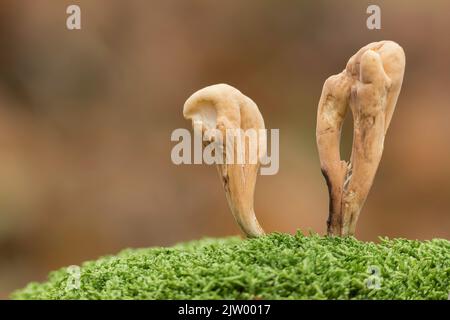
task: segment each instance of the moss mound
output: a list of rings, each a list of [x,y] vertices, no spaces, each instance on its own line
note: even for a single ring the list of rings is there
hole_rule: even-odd
[[[42,283],[33,283],[11,295],[16,299],[447,299],[450,288],[450,242],[441,238],[428,241],[417,241],[401,239],[381,239],[380,244],[361,242],[353,238],[332,238],[315,235],[305,236],[299,232],[295,236],[277,233],[255,239],[242,240],[238,238],[208,239],[182,244],[169,248],[127,249],[115,256],[108,256],[95,261],[86,262],[81,267],[80,289],[67,288],[69,274],[66,268],[50,273],[48,282]]]

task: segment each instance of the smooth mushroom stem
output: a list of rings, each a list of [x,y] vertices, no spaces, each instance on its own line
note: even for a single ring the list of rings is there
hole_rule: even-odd
[[[385,135],[391,120],[400,91],[404,73],[405,61],[403,49],[397,44],[391,41],[383,41],[370,44],[361,49],[349,61],[345,70],[338,75],[330,77],[325,83],[319,104],[317,122],[317,142],[322,170],[328,186],[330,198],[330,206],[328,224],[328,234],[334,236],[354,235],[358,218],[371,187],[382,155]],[[350,106],[354,121],[352,154],[349,164],[341,160],[339,152],[339,146],[342,123],[348,108]]]
[[[254,165],[242,166],[237,164],[229,165],[224,164],[217,166],[222,182],[230,209],[238,225],[247,237],[257,237],[263,235],[264,231],[257,220],[253,206],[253,200],[257,173],[259,165]]]
[[[203,132],[213,129],[219,130],[223,139],[223,163],[217,165],[218,170],[230,209],[241,230],[249,237],[262,236],[264,232],[257,220],[254,210],[254,192],[261,158],[265,155],[266,149],[265,136],[260,136],[260,130],[265,129],[263,118],[256,104],[238,90],[226,84],[217,84],[202,89],[193,94],[185,103],[183,113],[185,118],[191,120],[195,123],[201,123]],[[248,129],[254,129],[257,145],[251,145],[251,141],[245,134]],[[256,159],[251,158],[253,148],[257,148],[257,155]],[[206,137],[206,144],[212,143],[215,139]]]

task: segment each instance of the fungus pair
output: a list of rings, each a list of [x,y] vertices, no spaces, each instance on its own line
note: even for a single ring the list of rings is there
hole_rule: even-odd
[[[370,44],[360,49],[348,62],[344,71],[327,79],[324,84],[318,108],[316,137],[322,172],[326,180],[329,192],[329,217],[327,223],[329,236],[345,236],[354,234],[358,217],[371,187],[382,155],[385,136],[390,123],[401,88],[405,65],[405,56],[402,48],[393,41],[382,41]],[[194,126],[200,126],[203,133],[218,130],[224,138],[228,129],[246,130],[251,129],[265,129],[264,120],[256,104],[238,90],[228,85],[218,84],[197,91],[185,103],[183,113],[186,119],[192,120]],[[240,142],[229,148],[226,141],[220,152],[244,153],[244,164],[230,164],[226,163],[217,165],[229,206],[234,217],[244,233],[251,238],[265,234],[257,220],[253,208],[253,198],[260,160],[265,154],[265,137],[259,137],[264,143],[259,145],[257,163],[249,161],[249,143],[245,136],[239,136]],[[350,161],[341,160],[340,151],[340,139],[343,122],[349,108],[353,115],[353,143]],[[204,135],[204,142],[208,144],[217,142],[215,135]]]

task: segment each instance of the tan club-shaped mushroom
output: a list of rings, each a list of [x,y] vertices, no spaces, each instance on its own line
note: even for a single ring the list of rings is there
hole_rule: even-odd
[[[327,222],[329,235],[338,236],[354,235],[357,220],[371,187],[382,155],[385,136],[391,120],[402,85],[405,65],[405,57],[403,49],[396,43],[391,41],[382,41],[370,44],[360,49],[349,61],[344,71],[327,79],[324,85],[318,108],[316,136],[322,171],[327,183],[330,199],[329,218]],[[354,128],[353,133],[353,144],[350,162],[342,161],[340,155],[340,140],[342,124],[349,106],[353,115]]]
[[[192,120],[193,126],[201,128],[204,142],[209,143],[217,142],[218,136],[210,133],[215,129],[220,131],[223,145],[222,151],[224,161],[231,151],[236,158],[233,164],[226,162],[217,165],[220,177],[222,181],[228,203],[233,215],[243,232],[249,237],[255,237],[265,234],[257,220],[254,211],[253,202],[256,180],[260,163],[260,157],[266,155],[265,135],[260,135],[260,129],[265,129],[263,118],[256,104],[249,98],[233,87],[225,84],[217,84],[202,89],[193,94],[185,103],[183,113],[185,118]],[[231,146],[228,139],[229,134],[235,134],[240,129],[244,131],[250,129],[256,130],[258,137],[258,158],[250,162],[249,140],[243,134],[234,138],[241,140],[235,143]],[[245,150],[241,163],[237,161],[238,154]]]

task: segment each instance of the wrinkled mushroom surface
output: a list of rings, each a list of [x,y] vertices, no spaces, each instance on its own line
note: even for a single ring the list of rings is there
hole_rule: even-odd
[[[405,57],[403,49],[396,43],[391,41],[383,41],[370,44],[360,49],[355,55],[350,58],[344,71],[327,79],[324,84],[318,108],[316,135],[322,173],[326,180],[330,196],[329,217],[327,223],[329,235],[344,236],[354,234],[358,218],[373,182],[383,151],[384,139],[393,114],[402,84],[405,65]],[[352,111],[354,123],[352,153],[349,162],[340,159],[340,141],[342,125],[348,109]]]

